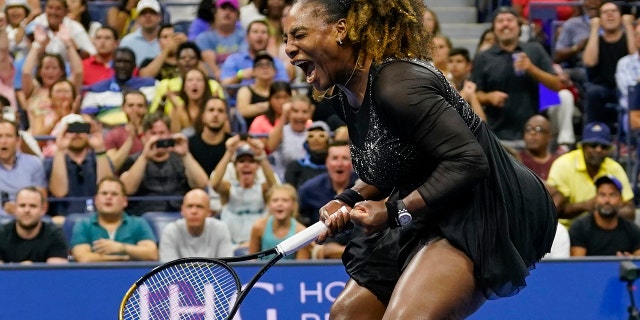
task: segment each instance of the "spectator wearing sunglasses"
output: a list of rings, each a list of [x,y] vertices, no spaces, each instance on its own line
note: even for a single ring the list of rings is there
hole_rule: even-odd
[[[573,218],[594,210],[595,206],[596,191],[593,187],[595,180],[602,176],[609,175],[616,177],[623,185],[622,194],[623,204],[619,211],[620,216],[633,220],[635,216],[633,201],[634,195],[624,168],[617,162],[609,156],[613,147],[610,129],[606,124],[599,122],[587,123],[583,130],[582,139],[577,149],[559,157],[551,166],[547,183],[550,188],[561,222],[568,227]]]

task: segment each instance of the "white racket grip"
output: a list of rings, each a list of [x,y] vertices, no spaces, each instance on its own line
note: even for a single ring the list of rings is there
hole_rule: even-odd
[[[319,221],[314,224],[310,226],[302,231],[287,239],[286,239],[276,246],[277,251],[285,256],[287,256],[297,251],[303,247],[316,240],[320,234],[328,229],[323,221]],[[339,210],[345,213],[348,213],[348,209],[343,205]]]

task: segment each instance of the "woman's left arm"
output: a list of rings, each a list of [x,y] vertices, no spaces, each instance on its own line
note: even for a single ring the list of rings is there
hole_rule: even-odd
[[[433,72],[425,68],[417,67],[409,63],[396,63],[396,68],[387,67],[381,71],[374,92],[378,92],[376,99],[392,125],[403,136],[414,142],[423,154],[435,162],[435,168],[422,185],[408,195],[404,200],[407,210],[413,214],[430,214],[456,200],[457,196],[468,190],[488,174],[488,161],[476,138],[458,113],[443,96],[447,85]]]

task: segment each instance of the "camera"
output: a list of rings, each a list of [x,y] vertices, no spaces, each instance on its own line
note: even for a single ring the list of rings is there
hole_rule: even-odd
[[[75,122],[68,125],[67,130],[68,133],[90,133],[91,128],[89,123],[85,123]]]
[[[156,145],[157,148],[165,148],[174,147],[175,145],[175,140],[171,138],[167,139],[161,139],[157,141],[155,145]]]
[[[631,261],[623,261],[620,265],[620,280],[623,281],[631,282],[637,279],[640,275],[640,268],[636,264]]]

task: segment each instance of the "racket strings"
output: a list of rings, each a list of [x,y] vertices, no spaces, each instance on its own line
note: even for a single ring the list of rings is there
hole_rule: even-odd
[[[163,319],[176,320],[196,319],[219,320],[227,319],[231,307],[239,290],[239,284],[235,275],[227,266],[213,262],[191,262],[172,266],[162,270],[145,280],[127,300],[124,311],[124,319],[139,320]]]

